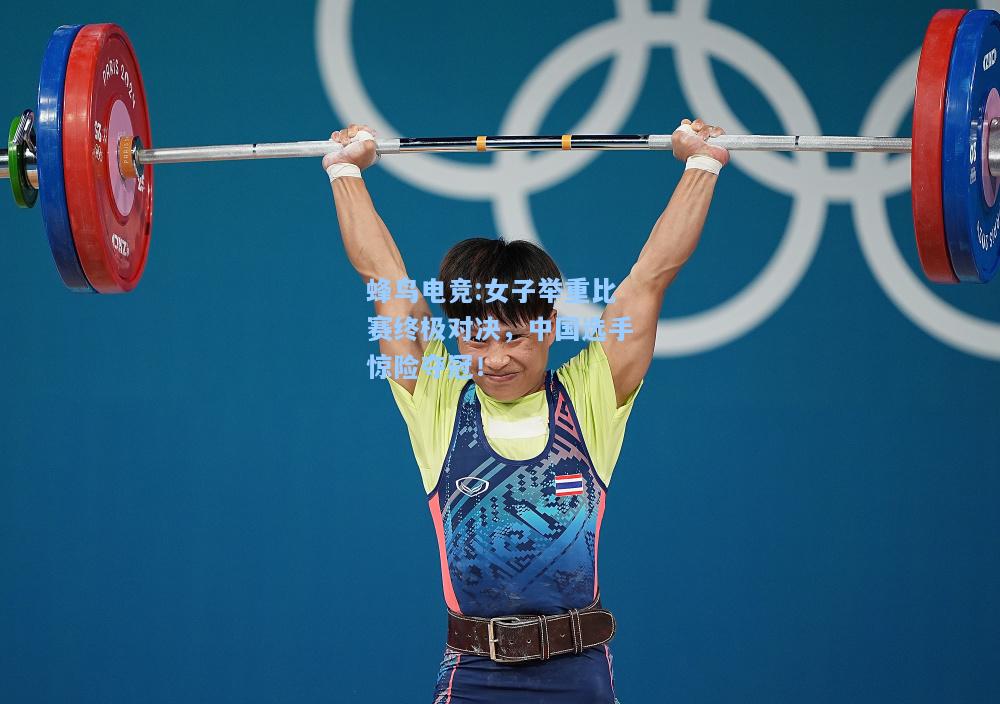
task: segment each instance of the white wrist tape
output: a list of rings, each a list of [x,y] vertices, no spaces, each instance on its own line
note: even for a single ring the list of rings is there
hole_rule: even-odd
[[[326,169],[331,182],[339,178],[345,177],[362,178],[361,171],[357,165],[350,163],[334,163]]]
[[[722,163],[714,158],[706,155],[695,155],[688,158],[685,166],[685,170],[695,169],[704,170],[712,173],[718,176],[723,167]]]

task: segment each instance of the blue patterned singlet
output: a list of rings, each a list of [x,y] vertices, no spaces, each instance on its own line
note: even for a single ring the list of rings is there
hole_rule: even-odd
[[[570,397],[554,372],[546,371],[544,386],[549,412],[549,438],[540,455],[523,461],[504,458],[487,443],[474,382],[468,381],[461,394],[449,448],[438,483],[428,498],[441,552],[443,587],[448,608],[457,613],[481,617],[521,614],[555,614],[590,606],[598,592],[597,565],[598,541],[607,490],[593,466]],[[613,704],[612,656],[606,645],[569,655],[520,664],[498,664],[483,656],[465,654],[446,648],[435,692],[435,704],[481,703],[486,704]]]

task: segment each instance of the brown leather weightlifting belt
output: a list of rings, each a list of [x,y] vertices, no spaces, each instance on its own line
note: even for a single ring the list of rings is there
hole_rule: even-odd
[[[613,637],[616,627],[615,619],[609,611],[601,609],[599,597],[586,608],[555,615],[518,615],[484,618],[461,615],[448,610],[448,646],[462,653],[486,656],[497,663],[513,663],[534,660],[547,660],[552,657],[571,653],[578,654],[585,648],[603,645]]]

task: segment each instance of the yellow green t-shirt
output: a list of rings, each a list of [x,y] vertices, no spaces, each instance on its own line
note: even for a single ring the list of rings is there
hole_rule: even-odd
[[[600,341],[593,341],[557,370],[558,378],[566,389],[581,425],[584,440],[598,474],[606,486],[609,482],[622,446],[627,421],[642,381],[619,408],[617,404],[611,370]],[[434,489],[448,451],[461,392],[467,381],[443,372],[436,377],[421,371],[412,395],[393,379],[387,377],[397,405],[407,425],[413,451],[427,494]],[[499,454],[512,460],[527,459],[540,454],[548,439],[548,411],[545,390],[540,390],[509,402],[498,401],[488,395],[477,385],[475,390],[482,410],[483,427],[489,444]],[[446,361],[438,368],[447,369],[448,353],[441,340],[430,341],[424,351],[424,357],[435,354]]]

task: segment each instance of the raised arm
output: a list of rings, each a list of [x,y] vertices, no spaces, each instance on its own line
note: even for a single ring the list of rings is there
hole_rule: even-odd
[[[727,150],[706,144],[707,137],[723,134],[723,130],[698,120],[693,123],[686,119],[672,136],[673,151],[676,158],[688,164],[665,209],[658,219],[629,274],[613,292],[613,301],[606,307],[603,317],[607,323],[612,318],[628,316],[634,331],[620,340],[611,337],[602,343],[611,368],[618,405],[622,404],[645,376],[652,359],[658,322],[664,294],[698,244],[719,175],[711,170],[726,165],[729,157]]]
[[[388,229],[378,214],[359,172],[377,161],[374,142],[370,140],[355,142],[350,141],[362,130],[374,135],[374,130],[363,125],[351,124],[348,128],[333,133],[330,138],[346,146],[340,153],[327,155],[323,161],[323,167],[328,170],[342,238],[348,258],[364,282],[374,279],[385,279],[393,283],[394,291],[396,281],[409,278],[401,255]],[[431,314],[427,302],[418,291],[416,302],[394,297],[387,301],[375,301],[375,314],[395,319],[410,316],[419,319]],[[389,356],[410,355],[420,360],[425,344],[418,335],[416,340],[379,340],[381,353]],[[412,394],[417,383],[414,379],[397,378],[396,381]]]

